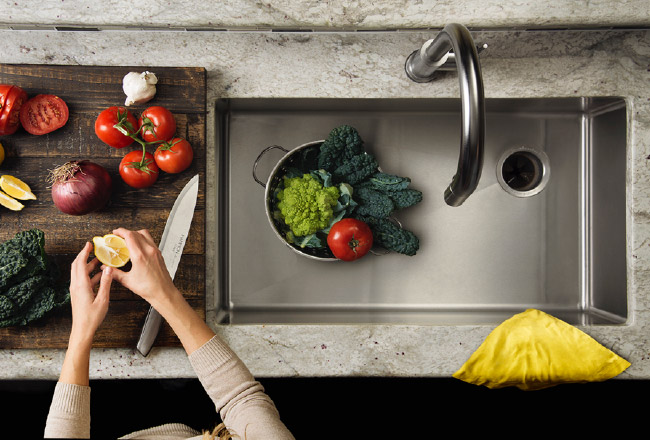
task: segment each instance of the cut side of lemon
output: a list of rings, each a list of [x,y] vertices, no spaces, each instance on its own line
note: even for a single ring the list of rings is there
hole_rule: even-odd
[[[4,193],[5,192],[0,191],[0,204],[5,207],[11,210],[15,211],[19,211],[23,209],[24,205],[18,201]]]
[[[20,200],[35,200],[36,196],[32,192],[30,187],[26,183],[15,177],[10,175],[2,175],[0,178],[0,187],[5,193],[14,198]]]
[[[108,234],[102,237],[97,236],[93,237],[94,253],[98,260],[105,265],[112,267],[122,267],[129,261],[130,257],[126,243],[123,238],[113,234]]]

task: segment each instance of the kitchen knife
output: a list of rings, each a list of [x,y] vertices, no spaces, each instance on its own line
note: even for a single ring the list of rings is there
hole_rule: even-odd
[[[171,210],[164,229],[159,246],[168,272],[173,280],[180,260],[193,217],[198,193],[199,176],[195,175],[185,186],[175,201]],[[143,356],[147,356],[158,333],[163,317],[151,306],[146,317],[140,337],[136,347]]]

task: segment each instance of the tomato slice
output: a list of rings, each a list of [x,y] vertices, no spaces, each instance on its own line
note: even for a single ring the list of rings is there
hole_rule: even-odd
[[[20,119],[19,120],[20,110],[24,103],[28,99],[28,95],[23,89],[18,86],[12,85],[0,84],[0,135],[9,135],[15,133],[19,125]]]
[[[24,129],[28,132],[35,135],[41,135],[49,133],[60,128],[66,124],[69,116],[69,111],[67,105],[62,99],[55,95],[39,94],[27,101],[22,107],[20,111],[20,121]]]

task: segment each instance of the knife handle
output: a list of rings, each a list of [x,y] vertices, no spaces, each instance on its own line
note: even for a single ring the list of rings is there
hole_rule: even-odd
[[[139,341],[138,342],[136,348],[143,356],[147,356],[152,347],[158,333],[162,320],[162,316],[152,307],[150,307],[143,326]]]

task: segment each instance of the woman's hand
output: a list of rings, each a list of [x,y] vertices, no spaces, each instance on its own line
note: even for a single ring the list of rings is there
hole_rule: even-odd
[[[99,261],[95,258],[88,262],[93,245],[88,241],[71,265],[71,275],[70,290],[72,314],[72,329],[59,380],[64,383],[87,386],[89,381],[89,360],[92,343],[96,330],[103,321],[108,311],[112,272],[111,268],[105,268],[90,278],[90,274],[98,267]],[[95,288],[99,283],[99,287],[95,295]]]
[[[123,237],[128,249],[132,266],[128,272],[117,269],[113,270],[113,278],[119,282],[125,287],[155,306],[162,301],[182,296],[174,285],[161,253],[147,230],[133,231],[122,228],[113,231],[114,234]]]
[[[71,277],[70,288],[72,315],[72,329],[71,338],[76,338],[91,343],[97,329],[104,319],[108,309],[111,283],[112,268],[107,267],[90,278],[91,273],[99,266],[99,261],[95,258],[88,262],[92,248],[92,244],[88,242],[73,262],[71,266]],[[99,283],[99,288],[95,294],[95,288]]]
[[[124,239],[128,248],[132,265],[128,272],[117,269],[113,270],[113,278],[124,286],[150,303],[168,323],[179,338],[187,353],[191,353],[213,337],[214,333],[205,322],[191,307],[180,292],[174,285],[161,253],[148,232],[144,230],[134,232],[120,227],[112,232]]]

